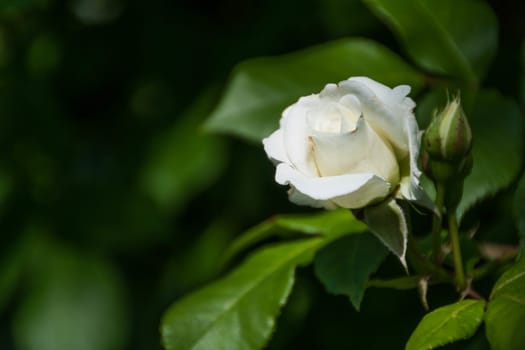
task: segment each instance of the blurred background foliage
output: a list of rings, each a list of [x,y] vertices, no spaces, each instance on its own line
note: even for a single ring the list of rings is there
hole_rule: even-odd
[[[0,349],[33,350],[83,350],[160,349],[159,324],[162,313],[174,300],[218,274],[220,256],[234,235],[276,213],[309,210],[289,204],[284,190],[273,183],[273,167],[258,144],[207,133],[202,126],[221,96],[230,71],[239,61],[253,57],[280,54],[351,35],[373,39],[399,53],[405,52],[388,29],[358,0],[175,0],[128,1],[124,0],[1,0],[0,13]],[[328,296],[309,267],[302,271],[269,348],[347,349],[350,336],[353,348],[401,348],[423,314],[423,309],[409,307],[417,297],[414,291],[369,290],[358,314],[345,297]],[[499,21],[499,46],[494,62],[488,69],[486,85],[525,103],[525,80],[522,75],[525,4],[518,1],[494,0],[489,2]],[[480,204],[475,210],[490,216],[484,235],[514,225],[505,204],[510,202],[505,193],[494,199],[502,204],[499,215]],[[381,337],[374,336],[380,327]]]

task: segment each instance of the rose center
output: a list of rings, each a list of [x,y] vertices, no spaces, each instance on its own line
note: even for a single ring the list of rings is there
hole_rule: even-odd
[[[326,101],[318,107],[307,112],[307,122],[310,128],[318,133],[335,134],[342,134],[354,131],[356,128],[361,112],[358,100],[352,95],[345,95],[338,100],[340,101]]]

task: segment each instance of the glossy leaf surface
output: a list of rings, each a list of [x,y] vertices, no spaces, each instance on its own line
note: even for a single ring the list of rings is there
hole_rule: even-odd
[[[327,83],[336,83],[352,76],[367,76],[391,87],[401,84],[409,84],[416,93],[423,86],[423,77],[391,51],[377,43],[363,39],[343,39],[282,56],[252,59],[241,63],[234,71],[222,101],[211,115],[206,127],[212,131],[232,133],[257,143],[278,127],[278,121],[283,110],[302,96],[320,92]]]
[[[473,336],[479,326],[483,320],[485,302],[476,300],[464,300],[459,302],[439,308],[431,312],[424,317],[411,336],[406,346],[406,350],[426,350],[433,349],[446,344]]]

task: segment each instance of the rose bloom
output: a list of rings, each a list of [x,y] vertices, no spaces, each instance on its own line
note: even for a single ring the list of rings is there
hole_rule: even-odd
[[[419,131],[413,112],[415,104],[408,96],[411,87],[403,84],[392,89],[367,77],[354,77],[336,84],[329,84],[318,94],[302,97],[283,112],[279,129],[263,140],[264,148],[269,157],[277,164],[276,181],[283,185],[290,185],[289,200],[298,204],[331,209],[339,207],[357,209],[381,202],[388,198],[396,198],[417,201],[425,196],[419,185],[420,171],[417,166],[419,146]]]

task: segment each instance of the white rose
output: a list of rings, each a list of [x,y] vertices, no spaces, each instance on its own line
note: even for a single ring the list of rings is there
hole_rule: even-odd
[[[393,193],[405,199],[413,199],[414,187],[418,186],[420,173],[416,163],[419,148],[418,127],[412,110],[416,104],[407,96],[410,86],[402,85],[393,89],[365,77],[354,77],[336,84],[329,84],[318,94],[303,97],[284,111],[280,123],[280,128],[262,142],[269,157],[277,162],[276,181],[281,184],[291,186],[290,199],[296,203],[329,208],[340,207],[356,209],[380,201]]]
[[[408,96],[411,87],[404,85],[391,88],[365,77],[354,77],[336,84],[329,84],[319,93],[301,98],[283,112],[279,129],[263,140],[264,148],[269,157],[277,163],[276,180],[279,184],[290,185],[289,199],[298,204],[329,208],[341,207],[353,209],[367,207],[373,208],[376,203],[385,202],[387,207],[381,207],[369,212],[370,217],[382,216],[386,210],[395,211],[397,216],[401,210],[393,201],[383,201],[387,198],[398,198],[415,201],[426,198],[419,186],[420,171],[417,166],[419,146],[419,131],[413,112],[415,104]],[[399,249],[404,258],[405,242],[400,242]],[[399,219],[398,225],[405,226],[404,217]]]

